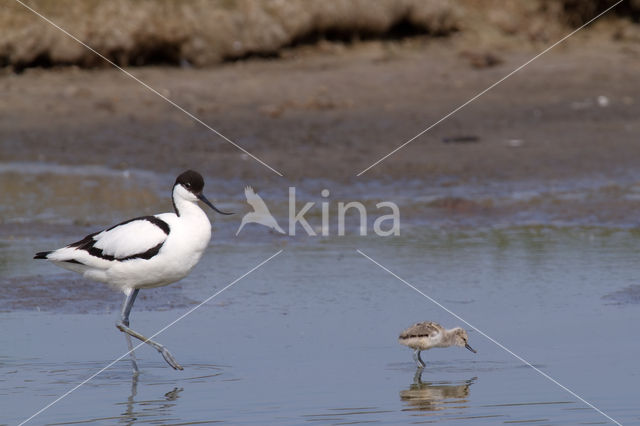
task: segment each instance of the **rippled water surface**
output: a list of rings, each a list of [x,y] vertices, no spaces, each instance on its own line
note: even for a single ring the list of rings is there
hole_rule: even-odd
[[[141,374],[134,377],[125,358],[76,389],[72,390],[125,352],[125,340],[114,326],[122,296],[31,257],[35,251],[54,248],[84,235],[86,225],[102,226],[115,216],[137,214],[134,200],[105,210],[90,205],[78,224],[65,218],[76,213],[74,205],[43,209],[34,222],[29,210],[36,205],[28,201],[2,206],[5,226],[0,244],[0,283],[4,296],[0,309],[0,423],[19,424],[67,392],[72,392],[33,419],[33,424],[203,424],[223,421],[235,424],[278,424],[427,423],[448,421],[455,424],[537,423],[544,424],[607,424],[609,419],[514,356],[513,352],[617,421],[630,424],[640,422],[637,384],[639,380],[637,327],[639,315],[637,268],[640,240],[636,232],[627,228],[530,226],[491,228],[442,228],[409,221],[398,238],[360,237],[292,238],[273,234],[257,226],[234,238],[241,216],[216,219],[216,234],[203,259],[190,276],[173,286],[141,292],[131,317],[133,328],[150,336],[275,253],[283,252],[156,337],[170,349],[186,370],[172,371],[155,351],[145,346],[137,351]],[[477,355],[458,347],[423,352],[427,368],[417,372],[409,350],[396,342],[399,331],[423,319],[466,328]],[[164,189],[153,175],[146,187],[154,211],[165,211]],[[220,198],[231,207],[243,208],[228,192]],[[453,312],[509,350],[503,348],[442,308]],[[389,269],[397,278],[358,253],[357,249]],[[42,179],[42,174],[20,175],[24,179]]]

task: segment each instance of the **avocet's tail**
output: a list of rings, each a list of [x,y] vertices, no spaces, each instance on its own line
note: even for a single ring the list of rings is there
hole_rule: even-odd
[[[38,252],[34,257],[34,259],[47,259],[49,254],[53,252],[51,251],[46,251],[42,252]]]

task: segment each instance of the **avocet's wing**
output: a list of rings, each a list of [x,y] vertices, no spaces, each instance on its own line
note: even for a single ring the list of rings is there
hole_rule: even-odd
[[[399,337],[401,339],[405,339],[422,337],[426,337],[433,338],[442,332],[443,328],[438,324],[434,322],[421,322],[413,325],[402,332]]]
[[[264,215],[271,215],[268,208],[260,196],[255,192],[251,186],[247,186],[245,189],[245,194],[248,204],[251,205],[256,213]]]
[[[105,261],[123,261],[135,259],[149,259],[158,253],[168,236],[170,228],[166,222],[154,216],[146,216],[137,218],[121,223],[103,231],[88,235],[83,239],[60,249],[50,252],[37,253],[36,258],[45,258],[53,261],[77,263],[94,266],[103,265]]]

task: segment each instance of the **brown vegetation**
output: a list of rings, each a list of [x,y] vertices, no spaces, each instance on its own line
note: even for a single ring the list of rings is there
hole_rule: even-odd
[[[282,48],[325,38],[349,41],[364,38],[396,38],[414,35],[445,36],[457,31],[468,32],[481,40],[495,36],[517,36],[530,41],[548,41],[566,28],[577,26],[612,4],[613,0],[472,0],[465,2],[442,0],[272,0],[185,0],[180,2],[165,0],[111,0],[107,2],[92,0],[31,0],[28,5],[116,63],[122,65],[169,64],[203,66],[250,56],[277,56]],[[17,70],[33,66],[69,65],[92,66],[105,65],[99,57],[13,0],[0,0],[0,29],[0,65],[10,66]],[[633,16],[640,11],[640,1],[632,0],[618,6],[618,14]]]

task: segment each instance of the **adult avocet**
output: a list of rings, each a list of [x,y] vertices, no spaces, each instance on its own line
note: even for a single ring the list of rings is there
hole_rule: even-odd
[[[425,364],[420,355],[420,351],[430,349],[436,347],[442,348],[454,346],[460,346],[466,348],[474,353],[478,353],[468,343],[468,336],[465,330],[459,327],[448,330],[443,327],[439,324],[434,322],[421,322],[413,325],[402,332],[399,337],[399,343],[414,349],[414,358],[419,368],[424,368]]]
[[[132,307],[140,289],[164,286],[175,282],[187,276],[200,259],[211,238],[211,224],[206,214],[197,204],[199,199],[218,213],[228,214],[217,209],[203,194],[204,180],[198,172],[188,170],[178,176],[172,189],[172,197],[175,213],[166,213],[135,218],[87,236],[81,240],[56,250],[36,253],[34,259],[46,259],[61,267],[81,274],[87,278],[105,283],[124,292],[125,296],[120,319],[116,324],[117,329],[125,333],[129,349],[133,348],[130,337],[134,337],[150,345],[160,352],[167,363],[175,369],[183,369],[164,346],[129,328],[129,317]],[[139,371],[132,351],[131,358],[134,370]]]

